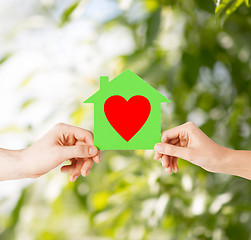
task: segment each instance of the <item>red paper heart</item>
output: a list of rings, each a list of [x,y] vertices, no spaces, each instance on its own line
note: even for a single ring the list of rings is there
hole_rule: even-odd
[[[144,125],[148,118],[151,110],[151,106],[149,100],[143,96],[138,95],[131,97],[127,102],[123,97],[118,95],[110,96],[106,101],[104,105],[104,111],[107,118],[109,122],[112,126],[120,135],[124,139],[128,142],[142,127]]]

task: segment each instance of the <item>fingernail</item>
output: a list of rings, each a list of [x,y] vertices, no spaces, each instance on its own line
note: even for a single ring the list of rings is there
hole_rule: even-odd
[[[83,170],[81,174],[82,174],[83,177],[87,177],[88,173],[89,175],[90,170]]]
[[[79,176],[74,176],[76,177],[73,177],[71,181],[74,182],[75,182],[78,177]]]
[[[90,155],[94,154],[97,150],[98,149],[94,146],[90,146],[92,147],[89,147],[89,153]]]
[[[97,163],[100,163],[101,161],[100,156],[96,156],[92,159]]]
[[[164,161],[162,161],[162,165],[164,168]]]
[[[156,144],[154,148],[154,150],[159,151],[157,152],[162,152],[163,151],[163,147],[159,144]]]
[[[171,174],[172,170],[169,166],[167,169],[166,167],[166,170],[167,174]]]

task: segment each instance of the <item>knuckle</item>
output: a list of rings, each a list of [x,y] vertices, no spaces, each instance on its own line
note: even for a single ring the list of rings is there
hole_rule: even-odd
[[[191,128],[195,127],[195,125],[192,121],[188,121],[188,122],[184,124]]]
[[[91,131],[87,130],[86,129],[86,134],[85,134],[87,139],[91,140],[92,143],[94,139],[94,135]]]
[[[167,135],[168,134],[168,130],[167,130],[161,133],[161,141],[163,141]]]
[[[192,125],[192,121],[189,121],[184,124],[190,126]]]
[[[94,138],[94,135],[91,131],[87,130],[88,135],[92,138]]]
[[[167,134],[169,130],[165,130],[162,134],[163,136]]]
[[[64,123],[57,123],[54,128],[58,129],[62,129],[65,125]]]

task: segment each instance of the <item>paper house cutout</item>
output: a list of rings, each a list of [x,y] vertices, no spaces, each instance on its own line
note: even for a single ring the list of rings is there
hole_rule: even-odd
[[[107,76],[100,77],[100,90],[83,102],[86,103],[94,103],[94,143],[97,148],[101,150],[137,150],[135,149],[149,150],[153,149],[156,143],[160,142],[161,134],[161,102],[170,102],[169,100],[141,78],[130,70],[126,70],[112,80],[110,82]],[[149,109],[149,103],[150,105],[150,112]],[[149,113],[147,117],[147,112]]]

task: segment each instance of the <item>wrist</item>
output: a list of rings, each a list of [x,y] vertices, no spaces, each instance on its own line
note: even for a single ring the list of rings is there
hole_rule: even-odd
[[[12,163],[12,175],[11,179],[18,179],[25,178],[27,177],[24,168],[24,160],[23,155],[25,150],[23,149],[19,150],[11,150],[11,159],[13,160],[9,161]]]
[[[19,172],[20,178],[34,178],[34,176],[31,163],[29,160],[31,159],[30,154],[30,147],[28,147],[28,148],[20,150],[19,149],[18,158],[18,165],[20,170]]]
[[[21,171],[23,170],[22,165],[22,154],[23,150],[12,150],[0,149],[0,162],[1,166],[0,173],[0,180],[6,180],[23,178],[24,177],[24,173]]]
[[[228,149],[227,159],[226,165],[224,173],[225,173],[238,176],[251,180],[251,151],[241,150],[236,150]]]
[[[18,149],[17,156],[17,160],[18,172],[17,170],[19,177],[17,178],[29,178],[29,172],[27,168],[28,167],[26,161],[27,163],[27,152],[28,148],[25,149],[19,150]]]
[[[223,152],[221,162],[221,169],[220,173],[224,173],[233,175],[234,174],[233,170],[235,169],[234,163],[235,165],[234,158],[234,157],[236,150],[231,149],[223,147]]]
[[[212,170],[211,172],[220,173],[227,173],[229,172],[229,168],[231,168],[231,160],[232,162],[231,155],[231,151],[233,150],[218,145],[213,154],[213,159],[214,157],[215,161],[213,161],[210,159],[212,161],[213,165],[211,166]]]

